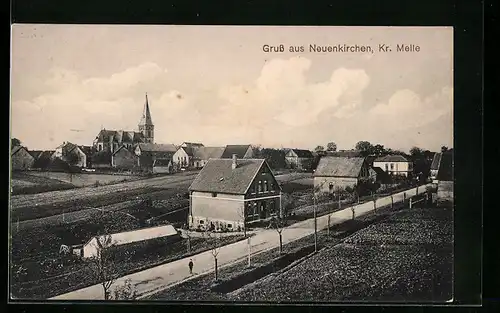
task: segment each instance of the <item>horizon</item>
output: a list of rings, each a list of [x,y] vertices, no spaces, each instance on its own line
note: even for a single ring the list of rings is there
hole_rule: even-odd
[[[406,152],[412,147],[438,152],[441,146],[453,147],[453,29],[449,27],[254,27],[65,25],[42,25],[16,24],[12,26],[11,95],[11,138],[18,138],[29,150],[52,150],[64,142],[90,146],[101,129],[137,131],[147,92],[153,122],[155,126],[155,143],[162,144],[200,142],[206,146],[221,147],[230,144],[250,144],[270,148],[292,148],[312,150],[319,145],[335,142],[338,150],[351,150],[359,140]],[[382,42],[395,45],[402,42],[419,44],[420,53],[367,54],[291,53],[265,53],[263,44],[313,45],[344,43],[363,45]]]

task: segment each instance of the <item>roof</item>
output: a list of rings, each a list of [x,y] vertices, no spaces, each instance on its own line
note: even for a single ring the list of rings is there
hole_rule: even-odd
[[[43,152],[43,150],[29,150],[31,151],[27,151],[33,156],[33,158],[37,159]]]
[[[120,245],[132,243],[142,241],[170,236],[178,234],[177,230],[171,225],[162,225],[164,226],[153,227],[140,229],[132,231],[125,232],[106,235],[96,236],[87,242],[86,245],[94,238],[98,239],[101,243],[106,236],[111,236],[111,241],[113,245]]]
[[[362,167],[365,159],[361,157],[331,157],[327,156],[321,158],[314,174],[314,176],[344,177],[358,177]]]
[[[20,146],[14,146],[13,148],[12,146],[11,152],[11,156],[15,154],[24,147]]]
[[[376,158],[374,161],[375,162],[409,162],[404,156],[400,155],[387,155],[385,156]]]
[[[438,170],[441,160],[442,154],[440,153],[435,153],[432,161],[430,169],[433,170]]]
[[[249,148],[251,148],[251,145],[227,145],[224,150],[221,156],[221,158],[226,159],[232,158],[233,154],[237,154],[237,158],[242,159],[245,155]]]
[[[437,180],[440,181],[453,181],[453,157],[452,153],[443,153],[441,157],[441,159],[439,169],[437,175]]]
[[[376,173],[377,181],[383,181],[383,182],[387,181],[390,177],[390,175],[381,168],[379,167],[372,167],[371,169],[375,171]]]
[[[119,151],[124,150],[128,151],[130,153],[136,155],[125,146],[123,145],[121,146],[116,150],[112,153],[113,156],[119,152]]]
[[[159,166],[169,166],[171,163],[172,162],[171,159],[155,159],[154,163],[153,164],[154,167]]]
[[[33,165],[34,168],[43,168],[49,165],[51,161],[51,158],[53,154],[55,151],[51,150],[46,150],[48,151],[42,151],[35,160],[34,164]]]
[[[255,177],[263,165],[267,164],[264,159],[241,159],[237,160],[237,167],[232,170],[232,159],[210,159],[197,176],[189,188],[190,191],[196,191],[213,192],[233,194],[246,194],[247,191]]]
[[[99,133],[96,138],[100,142],[107,142],[112,141],[110,142],[125,143],[137,143],[144,142],[144,137],[142,133],[134,131],[114,130],[108,130],[103,129]]]
[[[198,159],[203,160],[216,159],[221,158],[225,148],[223,147],[198,147],[196,148],[192,148],[192,156]]]
[[[146,97],[144,107],[143,113],[140,121],[139,125],[153,125],[149,105],[147,94],[144,96]]]
[[[177,145],[171,144],[164,144],[144,143],[139,143],[138,145],[141,151],[148,152],[171,152],[175,153],[178,149]]]
[[[90,146],[80,145],[78,146],[81,151],[87,156],[90,156],[92,153],[92,149],[94,149]]]
[[[308,150],[298,149],[289,149],[292,151],[298,156],[296,157],[303,158],[313,158],[313,156],[312,152]]]
[[[182,146],[187,146],[198,147],[202,147],[205,146],[201,143],[184,142],[183,142],[181,145]]]

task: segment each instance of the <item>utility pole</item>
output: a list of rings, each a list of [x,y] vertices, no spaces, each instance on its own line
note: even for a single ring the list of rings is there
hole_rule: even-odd
[[[252,266],[251,265],[251,237],[248,237],[247,241],[248,245],[248,267]]]
[[[314,206],[313,204],[314,222],[314,251],[317,252],[317,222],[316,209],[317,201],[315,191],[313,188],[313,198]]]

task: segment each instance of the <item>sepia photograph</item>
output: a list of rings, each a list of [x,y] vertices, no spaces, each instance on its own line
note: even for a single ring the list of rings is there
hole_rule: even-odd
[[[448,303],[453,301],[454,268],[453,27],[121,25],[37,24],[12,24],[11,29],[9,252],[9,299],[53,303],[61,301],[97,301],[257,303]]]

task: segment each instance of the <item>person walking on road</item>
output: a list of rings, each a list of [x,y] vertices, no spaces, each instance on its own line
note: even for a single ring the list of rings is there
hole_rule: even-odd
[[[194,266],[192,259],[190,259],[190,261],[188,265],[189,267],[190,274],[193,274],[192,269],[193,271],[193,264]]]

